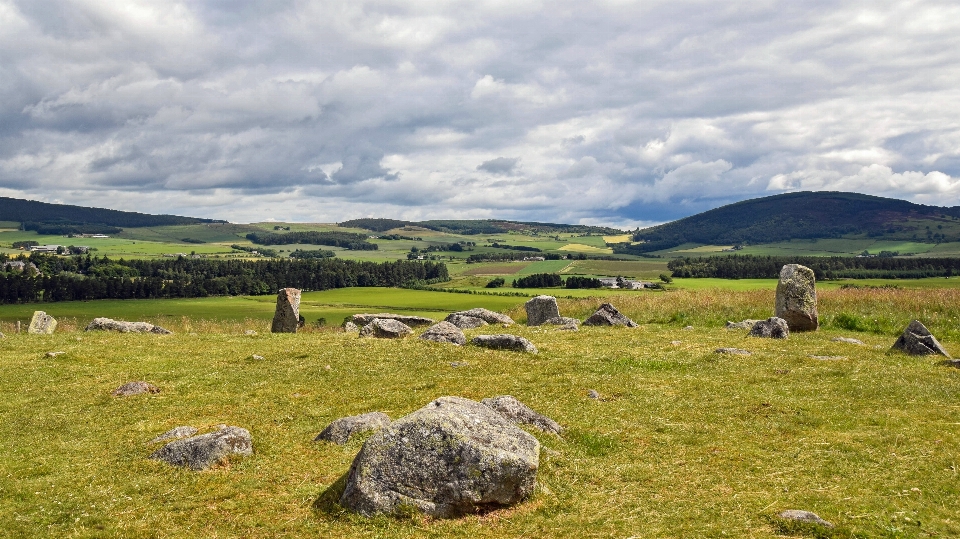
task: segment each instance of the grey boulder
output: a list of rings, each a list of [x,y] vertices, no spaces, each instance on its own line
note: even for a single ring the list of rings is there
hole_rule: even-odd
[[[462,329],[471,329],[488,325],[488,322],[480,318],[457,313],[454,313],[447,316],[444,321]]]
[[[796,264],[787,264],[782,267],[776,291],[775,302],[775,316],[786,320],[790,331],[809,331],[818,329],[818,307],[814,272],[809,268]]]
[[[834,528],[833,524],[823,519],[816,514],[805,510],[784,510],[778,514],[778,517],[782,519],[823,526],[829,528]]]
[[[638,327],[636,323],[621,313],[609,303],[602,303],[596,312],[586,319],[582,324],[586,326],[615,326]]]
[[[941,355],[950,359],[950,356],[938,341],[922,323],[916,320],[913,320],[894,344],[891,349],[901,351],[911,355]]]
[[[471,342],[477,346],[494,349],[500,349],[524,352],[536,354],[538,350],[530,341],[522,337],[506,334],[498,334],[496,335],[483,335],[474,337]]]
[[[351,321],[346,321],[343,325],[343,331],[346,332],[358,332],[360,328],[355,324]]]
[[[527,326],[538,326],[551,319],[560,317],[559,309],[557,303],[556,298],[552,296],[542,295],[533,298],[525,303],[525,308],[527,316]]]
[[[375,319],[361,329],[360,333],[360,337],[393,338],[403,338],[413,333],[411,328],[398,320],[390,319]]]
[[[271,331],[274,333],[296,333],[299,327],[299,309],[301,298],[301,290],[293,288],[282,288],[278,292],[274,318],[272,322]]]
[[[194,436],[199,431],[195,427],[189,426],[179,426],[159,435],[148,443],[155,443],[164,442],[170,440],[175,440]]]
[[[222,426],[218,431],[173,441],[165,445],[151,454],[149,458],[162,461],[175,466],[186,467],[197,471],[207,469],[224,461],[233,455],[247,456],[253,454],[252,438],[249,432],[245,429],[233,426]]]
[[[736,322],[728,321],[725,327],[727,330],[748,329],[752,329],[753,327],[760,320],[746,319],[740,322]]]
[[[114,396],[130,396],[149,393],[150,394],[160,393],[160,389],[153,385],[143,381],[132,381],[124,384],[114,390],[111,394]]]
[[[390,313],[379,313],[377,314],[356,314],[351,317],[351,321],[358,326],[366,326],[376,319],[387,320],[396,320],[410,327],[428,326],[434,324],[436,321],[432,319],[418,316],[394,314]]]
[[[57,320],[43,311],[35,311],[28,328],[28,334],[53,334],[57,326]]]
[[[375,431],[387,426],[390,424],[390,418],[385,414],[381,412],[369,412],[369,413],[341,418],[334,421],[323,430],[313,441],[328,441],[340,445],[346,444],[352,436],[366,432]]]
[[[789,335],[789,328],[786,320],[776,317],[772,317],[765,320],[759,321],[755,323],[748,334],[748,336],[754,337],[780,339],[787,339]]]
[[[504,314],[499,313],[483,308],[476,308],[465,311],[460,311],[452,314],[455,314],[474,318],[478,318],[490,324],[498,324],[511,325],[515,323],[512,318]]]
[[[422,408],[394,422],[366,440],[351,467],[340,502],[342,506],[367,516],[395,513],[401,506],[412,507],[432,517],[448,518],[496,507],[514,505],[527,497],[534,491],[539,463],[539,441],[496,412],[478,402],[458,397],[441,397]]]
[[[466,344],[466,338],[462,330],[452,323],[443,321],[432,326],[420,336],[420,339],[433,341],[440,343],[446,343],[458,345],[462,345]]]
[[[483,399],[481,403],[489,407],[514,423],[529,425],[533,426],[542,431],[551,433],[558,434],[562,431],[562,427],[555,421],[533,410],[509,394],[495,397]]]
[[[164,328],[145,322],[133,322],[119,321],[103,317],[99,317],[91,321],[85,329],[85,331],[115,331],[123,333],[148,333],[164,335],[172,334],[172,332]]]

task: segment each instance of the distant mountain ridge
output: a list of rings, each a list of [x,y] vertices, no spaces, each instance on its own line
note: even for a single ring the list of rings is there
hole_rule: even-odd
[[[345,221],[337,224],[342,227],[359,228],[379,232],[410,226],[415,226],[437,231],[466,235],[507,233],[513,230],[552,234],[553,233],[588,233],[608,235],[615,235],[624,234],[623,230],[600,226],[529,222],[489,219],[483,220],[441,220],[409,221],[380,218],[362,218]]]
[[[169,215],[156,215],[107,209],[48,203],[43,202],[5,197],[0,197],[0,221],[13,221],[20,222],[25,230],[36,230],[41,233],[61,234],[68,233],[88,233],[111,232],[121,228],[129,228],[206,223],[225,223],[227,221]]]
[[[794,239],[814,239],[858,236],[923,241],[960,241],[960,226],[954,223],[960,216],[960,207],[942,207],[921,205],[902,200],[845,192],[795,192],[737,202],[675,221],[638,231],[633,240],[642,243],[637,245],[621,245],[615,248],[615,252],[640,254],[672,248],[687,243],[723,245],[774,243]],[[932,220],[938,223],[934,232],[917,224],[918,220]],[[943,230],[944,224],[948,224],[947,230]]]

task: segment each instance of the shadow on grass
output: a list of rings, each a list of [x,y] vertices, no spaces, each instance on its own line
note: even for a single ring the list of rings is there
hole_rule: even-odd
[[[313,503],[312,507],[315,512],[331,517],[341,517],[349,512],[339,504],[339,500],[345,489],[349,473],[345,473],[340,477],[319,495]]]

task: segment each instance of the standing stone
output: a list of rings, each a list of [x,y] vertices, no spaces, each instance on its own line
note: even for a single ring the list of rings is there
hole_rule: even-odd
[[[299,325],[299,308],[301,296],[301,290],[293,288],[284,288],[279,290],[274,318],[273,319],[271,332],[276,333],[296,333]]]
[[[441,397],[423,408],[395,421],[366,440],[351,467],[340,503],[345,507],[368,516],[393,513],[404,506],[416,508],[431,517],[448,518],[496,507],[513,505],[532,494],[536,484],[540,446],[536,439],[493,410],[478,402],[458,397]]]
[[[587,318],[582,325],[591,326],[614,326],[639,327],[636,323],[621,313],[610,303],[603,303],[594,314]]]
[[[35,311],[33,315],[32,319],[28,328],[28,334],[53,334],[57,326],[57,321],[51,316],[42,311]]]
[[[559,309],[557,303],[556,298],[552,296],[542,295],[533,298],[525,303],[525,307],[527,315],[527,326],[538,326],[551,319],[560,317]]]
[[[747,336],[755,337],[779,339],[787,339],[789,335],[789,330],[787,322],[783,318],[772,317],[766,320],[757,321],[753,326]]]
[[[464,345],[466,342],[466,338],[462,330],[458,327],[450,322],[443,321],[432,326],[420,336],[420,339],[433,341],[440,343],[448,343],[458,345]]]
[[[786,320],[790,331],[812,331],[818,328],[817,298],[815,284],[815,276],[813,270],[804,266],[796,264],[787,264],[781,269],[780,276],[776,291],[775,308],[775,316]]]
[[[899,350],[911,355],[940,355],[950,358],[950,356],[926,327],[919,321],[913,320],[894,344],[891,350]]]

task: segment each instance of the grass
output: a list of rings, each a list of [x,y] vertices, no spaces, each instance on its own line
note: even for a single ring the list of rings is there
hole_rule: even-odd
[[[960,535],[957,404],[960,370],[938,366],[935,360],[886,353],[897,331],[913,316],[925,320],[949,350],[960,353],[960,291],[952,289],[823,290],[820,307],[825,329],[776,341],[745,338],[745,332],[720,329],[723,320],[763,316],[772,309],[772,291],[703,290],[621,296],[612,302],[643,325],[639,328],[583,328],[577,333],[518,326],[509,331],[530,338],[542,352],[535,356],[423,342],[366,340],[338,332],[313,330],[295,335],[269,335],[265,319],[214,322],[180,318],[169,337],[61,332],[51,336],[11,335],[0,341],[0,514],[3,537],[493,537],[769,537],[784,533],[812,536],[818,531],[791,528],[772,517],[783,508],[808,509],[839,525],[830,537],[947,537]],[[399,417],[444,394],[476,398],[509,393],[568,427],[561,438],[535,433],[549,451],[542,454],[538,491],[531,500],[510,509],[445,522],[418,517],[364,519],[339,510],[322,496],[347,470],[362,440],[339,446],[310,441],[330,420],[375,409]],[[146,441],[176,425],[211,427],[222,422],[250,429],[256,455],[201,474],[175,469],[144,458],[154,449]],[[117,399],[108,394],[121,383],[140,378],[162,387],[158,395]],[[417,310],[440,300],[480,305],[487,297],[423,293],[406,297]],[[839,314],[891,322],[866,331],[840,330],[832,326]],[[563,315],[582,317],[596,307],[597,299],[560,301]],[[348,290],[322,300],[385,302],[374,290],[365,300]],[[712,351],[721,346],[749,348],[753,356],[719,356]],[[866,341],[863,348],[830,341],[840,334]],[[820,361],[809,355],[842,356],[844,360]],[[601,400],[586,399],[586,390],[598,390]],[[52,349],[66,353],[53,359],[44,355]],[[470,336],[500,329],[468,330]]]

